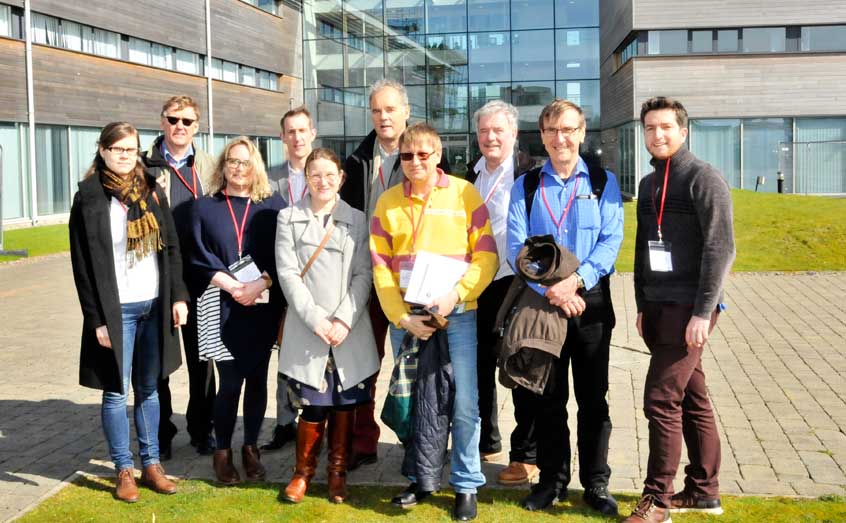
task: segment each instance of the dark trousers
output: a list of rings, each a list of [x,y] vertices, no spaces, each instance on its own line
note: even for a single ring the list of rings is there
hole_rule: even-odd
[[[189,305],[189,313],[187,323],[181,329],[189,380],[189,398],[186,415],[187,430],[192,440],[204,441],[211,432],[213,424],[215,394],[216,386],[212,363],[208,361],[200,361],[198,353],[197,324],[196,306]],[[171,419],[173,413],[171,392],[169,388],[169,378],[159,379],[158,390],[160,405],[160,415],[159,440],[170,442],[177,432],[177,428]]]
[[[246,373],[242,370],[234,360],[216,362],[220,380],[220,384],[214,408],[214,420],[217,449],[226,449],[231,448],[231,441],[237,418],[238,406],[243,386],[244,390],[243,413],[244,436],[243,445],[256,445],[265,413],[267,402],[267,377],[270,355],[268,352],[267,357]]]
[[[380,429],[375,419],[375,400],[356,406],[351,446],[353,452],[360,454],[377,454]],[[380,364],[384,357],[385,351],[385,345],[389,322],[381,308],[375,289],[372,289],[369,304],[369,314],[374,332]],[[372,381],[371,398],[375,398],[376,392],[376,384],[379,372],[377,371]]]
[[[537,465],[540,469],[540,484],[554,484],[559,490],[567,486],[571,478],[570,465],[571,451],[566,407],[569,393],[568,382],[569,367],[572,362],[573,386],[578,407],[577,424],[577,440],[579,459],[579,479],[584,488],[607,486],[611,471],[607,461],[609,442],[612,427],[607,403],[609,351],[614,319],[609,292],[606,296],[597,285],[595,292],[586,293],[584,298],[588,306],[582,316],[568,320],[568,330],[560,359],[556,363],[543,395],[534,395],[535,411],[535,428],[538,442]]]
[[[686,347],[685,332],[692,313],[693,305],[646,303],[642,311],[642,329],[644,341],[652,354],[644,388],[644,411],[649,427],[649,457],[643,493],[655,495],[665,506],[669,506],[670,499],[674,492],[673,481],[679,465],[683,438],[688,450],[689,465],[685,469],[685,491],[704,499],[716,499],[719,495],[718,475],[721,461],[721,446],[701,364],[702,348]],[[716,324],[716,313],[712,318],[711,329]]]
[[[479,444],[479,450],[483,453],[499,452],[502,448],[501,439],[498,423],[497,385],[495,376],[497,365],[496,345],[498,341],[498,335],[494,330],[496,316],[514,277],[510,275],[493,281],[478,298],[477,320],[477,359],[479,410],[481,421],[481,432]]]
[[[531,464],[537,464],[537,436],[535,430],[535,422],[538,412],[535,394],[522,387],[512,388],[512,398],[516,425],[510,436],[511,449],[509,455],[509,461]]]

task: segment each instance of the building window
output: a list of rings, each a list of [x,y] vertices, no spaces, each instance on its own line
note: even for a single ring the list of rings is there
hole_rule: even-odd
[[[505,30],[510,29],[509,0],[468,0],[468,25],[469,31],[482,31]]]
[[[557,97],[568,100],[580,106],[583,110],[587,129],[600,129],[600,95],[599,80],[571,80],[557,82]]]
[[[273,0],[241,0],[247,3],[274,15],[278,13],[277,2]]]
[[[702,120],[690,120],[690,150],[698,157],[717,168],[732,187],[741,187],[741,123],[739,119],[704,119]]]
[[[792,118],[761,118],[759,119],[746,119],[743,123],[743,175],[741,188],[755,190],[757,176],[762,176],[769,182],[757,188],[759,192],[776,192],[775,178],[780,170],[784,174],[786,186],[792,186],[792,157],[788,158],[781,151],[783,144],[790,144],[793,140]]]
[[[773,27],[771,28],[744,28],[742,31],[742,52],[757,53],[786,52],[786,27]]]
[[[128,60],[137,63],[145,65],[152,65],[152,53],[151,51],[152,47],[151,42],[131,37],[128,39]]]
[[[513,30],[528,29],[537,29],[552,28],[554,24],[555,20],[553,0],[511,0],[511,27]]]
[[[564,29],[556,30],[556,78],[561,79],[578,79],[599,78],[599,30],[595,28],[586,28],[584,29]]]
[[[439,33],[466,32],[467,28],[466,5],[465,0],[426,0],[427,33]]]
[[[810,194],[846,194],[846,118],[796,118],[796,142],[793,148],[795,152],[795,188],[790,186],[791,192]]]
[[[173,70],[173,48],[154,43],[151,43],[151,65],[157,67],[170,70]]]
[[[669,54],[686,54],[688,51],[688,30],[662,30],[658,31],[648,31],[648,55]]]
[[[346,0],[344,7],[344,18],[345,28],[349,37],[365,37],[380,36],[384,33],[383,26],[383,17],[382,0]]]
[[[489,33],[473,33],[469,35],[468,47],[469,69],[469,77],[471,82],[494,82],[511,80],[511,55],[510,34],[506,32],[493,32]]]
[[[198,75],[202,73],[200,56],[195,53],[178,49],[176,51],[176,71]]]
[[[26,126],[12,123],[0,123],[0,146],[2,146],[2,210],[3,214],[2,219],[10,219],[26,217],[29,211],[29,187],[26,181],[28,149],[25,145],[27,140],[21,130]]]
[[[599,26],[599,0],[556,0],[555,5],[555,17],[556,27],[584,27]]]
[[[544,106],[553,101],[555,97],[555,82],[516,82],[512,84],[511,97],[511,102],[519,111],[519,119],[518,126],[521,131],[538,131],[538,119]]]
[[[713,52],[713,30],[693,30],[691,33],[691,52],[696,53],[709,53]]]
[[[59,20],[55,18],[37,13],[31,13],[32,41],[34,43],[53,46],[60,46],[59,33]]]
[[[424,36],[400,36],[387,38],[387,76],[406,85],[417,85],[426,83],[426,53],[425,44],[426,40]]]
[[[347,45],[348,72],[348,85],[358,87],[368,86],[384,76],[384,41],[382,37],[374,38],[358,38],[357,40],[361,42],[360,48]]]
[[[801,28],[801,51],[846,51],[846,25],[839,25],[837,26],[807,26]]]
[[[253,67],[240,66],[240,83],[244,85],[252,86],[256,86],[256,71]]]
[[[101,129],[97,128],[79,127],[70,127],[70,155],[72,163],[70,173],[72,180],[82,180],[93,162],[98,148],[98,141]]]
[[[739,35],[737,29],[729,29],[721,30],[723,29],[717,31],[717,52],[724,53],[735,53],[739,51]]]
[[[7,5],[0,4],[0,36],[12,36],[12,28],[11,7]]]
[[[424,0],[385,0],[385,22],[387,27],[400,34],[422,34],[425,32],[424,5]]]
[[[457,85],[437,85],[429,86],[427,102],[428,106],[428,121],[440,132],[468,132],[468,97],[466,83]]]
[[[511,33],[512,70],[511,74],[513,79],[553,80],[556,70],[554,61],[555,51],[554,32],[550,30],[542,30],[538,31],[515,31]],[[573,32],[578,33],[578,29]]]
[[[37,206],[39,216],[65,213],[69,212],[70,198],[69,167],[68,162],[68,134],[67,127],[59,126],[37,125],[35,135]]]

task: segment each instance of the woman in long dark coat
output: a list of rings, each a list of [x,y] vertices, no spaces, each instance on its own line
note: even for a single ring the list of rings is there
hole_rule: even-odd
[[[276,216],[286,203],[278,193],[272,193],[261,157],[255,145],[246,136],[229,141],[221,154],[209,185],[209,194],[194,205],[193,230],[192,270],[207,288],[198,301],[200,359],[214,360],[219,374],[219,386],[215,402],[214,423],[217,449],[212,460],[218,481],[228,486],[242,480],[233,463],[231,445],[241,392],[243,386],[244,438],[242,452],[242,460],[247,480],[263,479],[265,475],[256,443],[264,417],[267,400],[267,375],[271,348],[276,339],[282,310],[282,295],[277,281],[274,250]]]
[[[126,406],[130,379],[134,390],[134,416],[143,471],[140,481],[160,493],[173,494],[177,488],[165,476],[159,460],[158,438],[159,408],[157,382],[180,366],[181,360],[177,327],[186,322],[188,293],[182,279],[182,266],[177,235],[165,196],[138,159],[139,141],[137,130],[127,122],[109,123],[101,132],[94,161],[74,198],[69,223],[70,246],[74,277],[83,315],[80,370],[80,385],[104,390],[101,410],[103,428],[117,473],[116,498],[128,502],[137,501],[139,494],[135,483]]]

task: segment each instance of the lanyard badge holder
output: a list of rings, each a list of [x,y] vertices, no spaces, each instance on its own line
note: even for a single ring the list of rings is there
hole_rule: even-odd
[[[658,241],[648,241],[648,249],[650,265],[651,270],[655,272],[672,272],[673,268],[672,264],[671,243],[663,241],[662,228],[663,215],[668,184],[668,179],[670,160],[668,157],[665,169],[664,180],[661,197],[660,209],[656,208],[655,199],[656,191],[653,184],[652,196],[653,200],[653,207],[656,211],[657,223]]]

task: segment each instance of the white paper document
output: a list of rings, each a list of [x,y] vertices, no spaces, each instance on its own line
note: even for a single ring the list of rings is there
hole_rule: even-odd
[[[405,301],[412,304],[425,305],[452,290],[465,274],[469,266],[467,262],[423,251],[419,251],[416,256],[408,287],[405,294]]]

